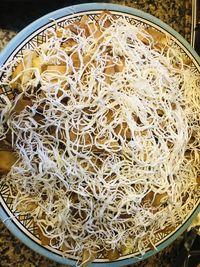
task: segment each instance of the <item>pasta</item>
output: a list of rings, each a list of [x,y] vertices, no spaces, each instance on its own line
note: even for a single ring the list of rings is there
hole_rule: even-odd
[[[3,141],[11,134],[11,146],[15,153],[15,160],[7,175],[1,176],[1,182],[7,184],[13,189],[15,210],[27,210],[34,218],[42,244],[62,250],[64,256],[70,255],[79,258],[83,266],[97,258],[107,258],[112,261],[137,249],[143,255],[149,246],[155,248],[155,233],[174,227],[183,220],[189,209],[199,197],[200,155],[200,94],[198,83],[200,78],[199,73],[192,72],[192,63],[174,47],[171,47],[170,37],[152,28],[146,28],[142,25],[132,25],[123,17],[117,19],[109,12],[105,11],[94,21],[90,21],[89,17],[83,16],[80,22],[75,22],[63,28],[48,29],[46,42],[24,52],[23,56],[18,62],[9,62],[2,70],[6,75],[0,84],[2,88],[7,86],[18,92],[14,100],[9,100],[6,96],[0,95],[5,103],[0,108],[0,137]]]

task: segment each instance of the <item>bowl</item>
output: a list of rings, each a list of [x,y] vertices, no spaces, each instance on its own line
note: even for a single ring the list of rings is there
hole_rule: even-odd
[[[200,58],[186,40],[179,34],[166,24],[154,17],[139,10],[119,5],[102,3],[95,3],[91,4],[84,4],[68,7],[55,11],[44,16],[32,23],[19,33],[18,33],[1,53],[0,58],[0,66],[4,65],[6,62],[22,55],[22,51],[26,48],[31,48],[36,43],[41,43],[45,42],[45,30],[49,28],[55,27],[55,20],[58,25],[62,26],[65,20],[69,21],[80,20],[84,14],[88,14],[91,20],[103,10],[109,10],[117,16],[125,16],[128,21],[133,24],[136,22],[149,25],[164,33],[168,33],[176,46],[192,60],[195,67],[200,73]],[[71,257],[65,258],[62,256],[61,251],[55,249],[48,245],[46,246],[41,245],[38,234],[30,214],[26,214],[18,212],[12,212],[13,201],[8,187],[3,185],[0,189],[0,218],[10,231],[19,239],[29,247],[35,251],[53,260],[63,264],[67,264],[72,266],[76,266],[77,260]],[[200,211],[200,200],[198,200],[194,206],[188,208],[189,212],[185,216],[184,220],[181,224],[177,224],[174,229],[168,229],[168,231],[157,233],[155,237],[156,239],[156,249],[148,248],[142,257],[138,251],[119,258],[118,260],[111,262],[105,259],[98,259],[90,266],[99,266],[104,267],[108,266],[112,267],[123,266],[143,260],[153,255],[168,246],[180,235],[186,230]],[[5,93],[12,97],[13,91],[6,91]]]

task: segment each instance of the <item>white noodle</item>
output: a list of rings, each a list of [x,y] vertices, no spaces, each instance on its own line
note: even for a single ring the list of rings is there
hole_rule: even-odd
[[[47,42],[35,47],[44,65],[57,64],[64,60],[67,66],[65,74],[49,71],[39,72],[37,68],[27,67],[11,82],[12,62],[6,66],[7,75],[2,82],[8,85],[17,80],[23,73],[27,74],[20,84],[21,95],[31,98],[33,105],[26,108],[18,114],[12,113],[16,100],[11,102],[3,96],[7,105],[1,108],[1,125],[6,122],[8,128],[16,136],[13,147],[19,154],[20,160],[2,181],[11,185],[18,193],[14,205],[16,209],[20,203],[28,203],[27,194],[38,207],[31,211],[32,216],[47,237],[51,238],[51,245],[56,248],[60,248],[65,244],[66,248],[64,254],[80,255],[85,248],[88,252],[123,248],[128,240],[132,240],[132,249],[137,248],[143,255],[149,242],[154,246],[156,232],[181,222],[199,197],[196,180],[200,170],[200,148],[199,144],[200,132],[200,95],[198,85],[199,75],[192,72],[191,67],[184,64],[176,49],[166,46],[167,52],[153,50],[153,38],[139,26],[132,26],[123,18],[112,21],[112,25],[102,30],[101,42],[97,42],[93,35],[86,38],[82,31],[77,35],[68,30],[63,30],[63,36],[58,38],[52,29]],[[109,46],[114,65],[123,55],[125,64],[123,70],[110,76],[111,83],[106,83],[104,70],[110,56],[106,50]],[[80,58],[80,68],[75,68],[71,56],[60,44],[64,37],[68,39],[73,38],[77,43],[73,49],[73,53],[77,52]],[[115,128],[125,122],[132,137],[127,138]],[[156,194],[165,194],[164,202],[157,206],[152,205]],[[36,121],[35,115],[42,106],[42,121]],[[144,44],[138,37],[138,33],[149,39],[149,44]],[[88,63],[84,64],[84,57],[86,53],[92,55]],[[107,121],[107,113],[112,111],[112,121]],[[150,192],[154,192],[154,198],[146,201]],[[178,67],[173,66],[175,60],[180,63]],[[41,87],[38,91],[34,89],[39,83]],[[1,126],[0,135],[6,130]],[[71,73],[66,73],[69,68],[73,69]],[[190,157],[185,157],[188,150]],[[115,141],[117,147],[111,146]],[[62,96],[57,96],[60,90]],[[71,139],[72,131],[75,137]],[[192,136],[196,139],[190,142]],[[67,98],[67,103],[62,102]]]

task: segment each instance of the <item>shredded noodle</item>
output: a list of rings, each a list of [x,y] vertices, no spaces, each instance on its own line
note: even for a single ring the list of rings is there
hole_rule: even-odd
[[[199,197],[197,181],[200,171],[200,109],[199,72],[193,72],[192,67],[184,62],[183,56],[176,47],[171,47],[169,36],[163,48],[157,48],[154,39],[142,25],[132,25],[124,18],[115,19],[109,16],[110,26],[105,26],[107,17],[101,20],[98,25],[94,21],[86,24],[96,29],[89,35],[83,27],[77,25],[76,32],[71,30],[69,26],[58,30],[48,29],[48,40],[41,45],[35,45],[34,50],[26,50],[21,60],[23,68],[16,77],[12,76],[14,63],[10,62],[2,69],[6,75],[0,86],[17,84],[20,94],[13,100],[6,99],[6,105],[1,106],[0,118],[1,122],[0,133],[2,137],[8,130],[12,132],[12,145],[19,158],[8,174],[1,178],[2,182],[10,185],[16,193],[14,201],[14,210],[20,210],[20,206],[27,207],[45,237],[49,238],[50,245],[63,251],[64,255],[79,255],[87,250],[90,256],[96,253],[97,257],[106,257],[110,250],[117,250],[121,256],[130,253],[137,248],[143,255],[149,244],[156,245],[155,234],[184,220],[186,214]],[[30,99],[31,103],[18,113],[14,110],[20,98]],[[36,67],[32,62],[35,57],[40,62]],[[64,65],[63,71],[51,67]],[[73,41],[72,46],[63,45]],[[97,27],[101,34],[97,35]]]

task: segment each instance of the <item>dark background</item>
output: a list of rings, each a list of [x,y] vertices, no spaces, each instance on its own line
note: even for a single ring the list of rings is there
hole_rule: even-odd
[[[107,3],[112,2],[108,0],[100,1],[102,0],[0,0],[0,28],[5,29],[11,30],[18,31],[22,29],[27,25],[32,22],[36,19],[54,10],[68,6],[84,3],[106,2]]]

